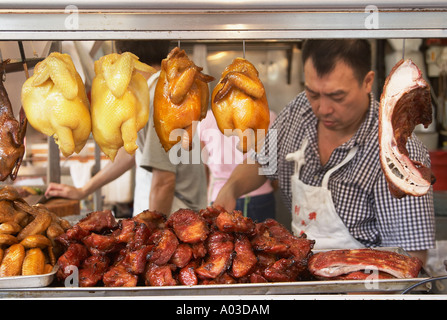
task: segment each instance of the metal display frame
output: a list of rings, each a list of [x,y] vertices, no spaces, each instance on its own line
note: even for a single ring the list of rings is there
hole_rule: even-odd
[[[358,38],[379,39],[402,38],[447,38],[447,1],[436,0],[428,1],[416,0],[405,1],[325,0],[321,1],[295,0],[279,0],[275,1],[255,0],[232,1],[200,0],[140,0],[129,2],[114,0],[75,0],[71,1],[57,0],[26,0],[20,1],[0,0],[0,39],[4,41],[39,40],[61,41],[72,40],[164,39],[173,40],[265,40],[292,41],[310,38]],[[18,296],[26,293],[39,296],[52,294],[51,288],[12,292]],[[289,293],[284,284],[280,284],[279,294]],[[59,156],[57,148],[48,156],[52,159]],[[57,166],[58,159],[49,161],[49,167]],[[57,181],[60,173],[56,172],[50,180]],[[121,291],[114,290],[107,294],[122,295]],[[1,297],[12,293],[6,291],[0,293]],[[142,288],[138,294],[149,295]],[[299,288],[294,287],[291,292],[295,295]],[[241,291],[237,294],[252,292],[253,286],[246,292]],[[217,286],[215,294],[222,294]],[[208,286],[206,290],[214,289]],[[55,296],[61,296],[58,291]],[[173,294],[168,290],[166,294]]]
[[[89,3],[84,0],[65,1],[61,0],[49,1],[26,0],[19,2],[0,0],[0,38],[4,40],[95,40],[118,39],[226,40],[231,39],[286,40],[310,38],[447,38],[447,2],[438,0],[432,1],[359,1],[343,0],[339,1],[327,0],[323,1],[291,0],[268,1],[262,0],[227,1],[203,0],[190,1],[182,0],[171,0],[161,1],[147,0],[133,1],[129,3],[115,0],[106,1],[102,0]]]
[[[128,2],[117,0],[26,0],[18,1],[0,0],[0,39],[15,41],[29,40],[62,41],[141,39],[194,40],[198,41],[251,40],[294,41],[309,38],[360,38],[379,39],[402,38],[447,38],[447,2],[443,0],[422,1],[418,0],[376,0],[372,3],[368,0],[275,0],[242,0],[238,1],[214,0],[135,0]],[[49,141],[49,162],[47,174],[47,181],[60,182],[59,152],[53,141]],[[95,157],[98,162],[100,152],[96,150]],[[95,201],[95,208],[100,209],[99,201]]]

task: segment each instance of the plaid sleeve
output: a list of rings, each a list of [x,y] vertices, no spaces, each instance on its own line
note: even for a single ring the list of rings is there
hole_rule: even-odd
[[[262,148],[260,152],[253,154],[253,158],[261,165],[261,173],[269,178],[269,179],[274,180],[278,179],[277,161],[278,153],[277,147],[280,143],[279,138],[281,137],[277,134],[282,130],[278,130],[284,125],[284,116],[286,112],[281,112],[275,120],[271,126],[268,131]]]
[[[401,199],[394,198],[389,191],[388,186],[384,174],[381,174],[374,188],[374,201],[376,205],[377,213],[377,226],[381,239],[381,246],[387,246],[400,247],[407,251],[423,250],[435,247],[435,221],[434,216],[433,193],[432,187],[426,195],[420,197],[406,196]],[[414,135],[407,143],[407,147],[411,159],[418,161],[428,166],[430,165],[430,159],[427,151],[425,147]]]

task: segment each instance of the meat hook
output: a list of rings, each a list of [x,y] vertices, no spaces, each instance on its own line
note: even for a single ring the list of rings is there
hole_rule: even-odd
[[[6,68],[5,69],[4,67],[3,72],[1,76],[2,76],[2,81],[5,82],[6,78]],[[3,59],[1,51],[1,48],[0,51],[0,64],[4,63],[3,62]]]
[[[403,42],[402,53],[402,60],[404,60],[405,54],[405,38],[403,38]]]
[[[245,40],[243,40],[243,57],[245,60],[245,50],[246,52],[245,45]]]
[[[18,41],[18,44],[21,57],[25,74],[27,79],[29,78],[29,74],[27,65],[26,60],[24,49],[22,41]]]

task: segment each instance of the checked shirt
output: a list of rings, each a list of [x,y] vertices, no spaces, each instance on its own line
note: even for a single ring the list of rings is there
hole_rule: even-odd
[[[322,166],[320,161],[317,142],[317,120],[303,91],[282,110],[268,132],[263,150],[254,157],[262,165],[269,179],[278,180],[284,202],[290,213],[292,200],[291,187],[291,177],[294,173],[294,162],[286,161],[286,155],[299,149],[304,138],[308,138],[309,144],[305,152],[306,164],[301,168],[300,180],[309,185],[320,186],[324,175],[328,170],[344,159],[351,148],[358,144],[359,148],[354,158],[347,164],[331,174],[329,185],[336,211],[352,235],[360,242],[368,247],[400,247],[407,251],[422,250],[434,247],[435,242],[433,194],[431,189],[429,193],[422,197],[407,196],[401,199],[394,199],[390,192],[380,165],[378,137],[378,103],[371,94],[369,111],[360,128],[350,140],[334,150],[328,162]],[[410,154],[410,158],[429,166],[430,162],[428,151],[414,134],[408,141],[407,148]]]

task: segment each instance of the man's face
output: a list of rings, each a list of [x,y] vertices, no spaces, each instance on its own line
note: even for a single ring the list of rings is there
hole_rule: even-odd
[[[318,119],[321,126],[328,130],[335,131],[346,134],[352,134],[356,132],[363,120],[369,105],[369,94],[371,91],[374,78],[374,74],[371,70],[360,84],[352,69],[342,61],[337,62],[333,71],[326,75],[319,77],[313,65],[312,59],[308,59],[304,64],[305,86],[306,94],[314,113]]]

